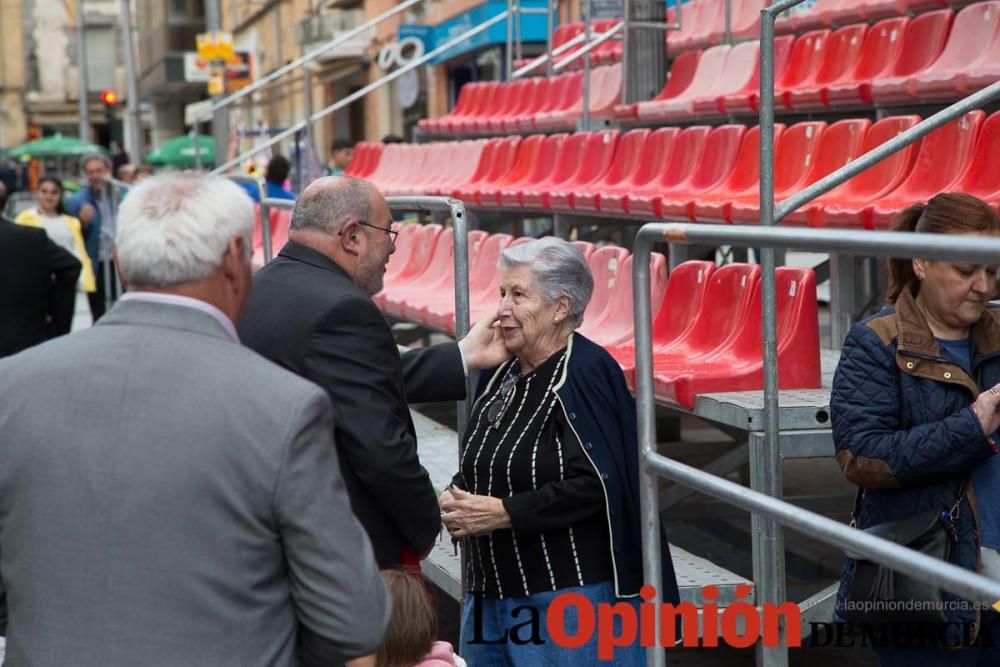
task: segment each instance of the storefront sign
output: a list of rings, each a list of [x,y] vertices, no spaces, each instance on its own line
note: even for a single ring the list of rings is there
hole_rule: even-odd
[[[376,62],[379,68],[385,71],[404,66],[422,57],[425,53],[425,45],[421,39],[412,36],[399,38],[399,41],[387,43],[378,52]]]

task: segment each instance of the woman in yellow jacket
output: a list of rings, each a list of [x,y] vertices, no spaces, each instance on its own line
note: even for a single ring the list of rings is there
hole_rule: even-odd
[[[82,264],[78,285],[78,294],[77,305],[82,304],[80,312],[86,312],[87,303],[86,294],[96,291],[96,283],[91,261],[85,249],[81,224],[77,218],[66,214],[62,204],[64,188],[60,179],[50,176],[45,176],[40,180],[36,193],[37,206],[21,212],[15,219],[15,223],[44,229],[51,240],[72,253]]]

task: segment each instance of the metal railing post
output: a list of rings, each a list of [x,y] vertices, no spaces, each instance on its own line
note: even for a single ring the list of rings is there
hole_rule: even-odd
[[[513,27],[514,5],[515,0],[507,0],[507,14],[506,37],[505,60],[505,81],[512,81],[513,69]]]
[[[582,86],[582,102],[583,104],[581,122],[584,129],[589,129],[590,119],[590,84],[591,64],[590,49],[585,49],[583,54],[584,60]],[[590,47],[591,35],[591,30],[592,0],[584,0],[583,5],[585,14],[584,18],[585,30],[585,40]]]
[[[651,254],[651,245],[640,243],[636,241],[633,257],[633,303],[635,322],[634,335],[635,339],[637,427],[639,446],[640,522],[642,529],[643,582],[652,584],[656,590],[654,599],[647,601],[660,611],[662,600],[662,574],[660,540],[659,494],[657,474],[648,465],[651,456],[657,452],[655,414],[655,402],[652,381],[652,345],[650,300],[651,296],[649,263]],[[647,667],[665,667],[665,653],[663,648],[647,648]],[[657,647],[660,643],[660,622],[658,618],[654,624]]]
[[[763,324],[764,424],[763,440],[754,438],[758,451],[751,454],[751,475],[756,489],[776,499],[782,496],[777,351],[775,252],[774,248],[763,248],[760,254],[761,263],[762,319]],[[775,226],[774,209],[774,38],[775,19],[778,13],[803,0],[784,0],[761,10],[760,68],[759,94],[760,98],[759,124],[760,132],[760,225]],[[783,529],[774,521],[754,512],[751,519],[753,569],[757,603],[781,603],[785,597],[785,558]],[[788,663],[787,646],[767,647],[758,642],[755,652],[757,665],[767,667],[785,667]],[[725,0],[727,42],[731,41],[730,26],[730,0]],[[780,631],[784,638],[785,627]]]
[[[553,46],[554,18],[555,8],[557,0],[547,0],[546,7],[547,7],[546,14],[547,27],[546,42],[546,53],[548,57],[546,61],[546,76],[550,78],[553,74],[552,68],[553,64],[552,54]]]
[[[569,56],[554,66],[554,71],[558,73],[565,69],[574,61],[589,54],[592,50],[601,44],[615,37],[623,30],[624,24],[620,22],[616,24],[606,32],[602,33]],[[586,38],[585,33],[577,37]]]
[[[724,0],[724,43],[729,44],[733,44],[732,27],[732,0]]]
[[[628,76],[629,72],[628,70],[630,33],[630,28],[631,0],[622,0],[623,4],[622,31],[622,53],[621,64],[622,95],[621,102],[626,103],[631,102],[630,95],[630,88]]]
[[[501,12],[488,20],[455,37],[425,54],[421,57],[369,84],[329,106],[317,112],[308,118],[295,124],[266,141],[226,162],[212,170],[211,174],[219,174],[247,159],[269,149],[303,128],[352,103],[374,90],[379,88],[448,51],[465,41],[485,31],[509,17],[506,12]]]

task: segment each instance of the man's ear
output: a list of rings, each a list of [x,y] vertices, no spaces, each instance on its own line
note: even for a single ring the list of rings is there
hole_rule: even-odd
[[[122,273],[120,269],[120,265],[118,257],[117,248],[114,248],[112,252],[112,259],[115,270],[117,274],[122,287],[122,291],[128,291],[128,286],[127,281],[125,277]]]
[[[227,250],[223,259],[223,268],[224,274],[228,279],[232,280],[241,278],[243,267],[246,261],[246,251],[243,238],[239,236],[234,236],[228,241]]]
[[[359,225],[353,221],[349,221],[342,225],[337,237],[342,249],[347,253],[351,255],[360,255],[361,251],[359,235],[362,233]]]

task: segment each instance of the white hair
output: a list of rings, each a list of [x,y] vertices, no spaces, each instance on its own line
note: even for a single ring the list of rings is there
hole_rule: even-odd
[[[502,251],[500,257],[501,268],[507,270],[515,266],[526,266],[534,275],[537,287],[542,296],[547,302],[552,303],[563,296],[569,297],[570,305],[567,319],[578,327],[582,323],[584,313],[592,295],[594,284],[592,273],[581,251],[571,243],[555,237],[548,237],[539,240],[507,248]]]
[[[230,240],[236,236],[242,237],[247,260],[251,253],[251,236],[254,223],[253,204],[242,188],[225,178],[188,173],[152,176],[132,188],[121,204],[117,220],[116,246],[119,270],[130,285],[163,288],[209,277],[220,267]]]

